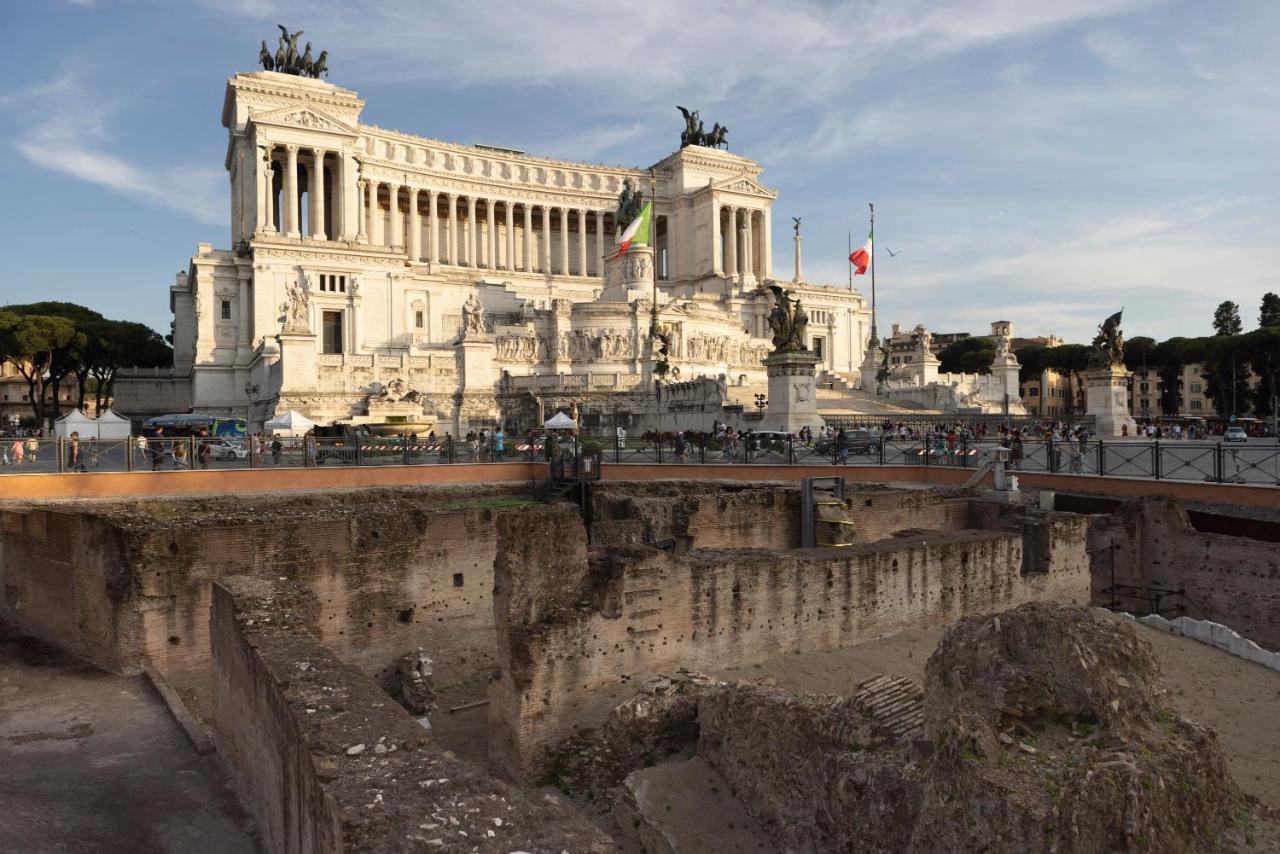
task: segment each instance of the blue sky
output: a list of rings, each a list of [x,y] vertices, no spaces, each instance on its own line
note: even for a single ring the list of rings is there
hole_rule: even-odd
[[[1013,319],[1018,332],[1087,340],[1100,319],[1124,304],[1127,335],[1207,335],[1214,305],[1228,297],[1243,304],[1246,329],[1254,325],[1261,293],[1280,289],[1280,54],[1280,4],[1270,0],[990,0],[851,2],[653,2],[627,5],[495,0],[465,3],[256,0],[0,0],[0,184],[4,189],[0,302],[63,298],[168,331],[167,287],[201,240],[227,247],[229,215],[220,111],[226,77],[255,67],[260,38],[273,43],[279,21],[330,53],[331,80],[366,98],[365,122],[451,141],[484,143],[580,160],[648,166],[674,149],[682,125],[677,102],[731,127],[731,149],[761,161],[764,182],[780,191],[774,223],[804,217],[805,273],[811,281],[844,284],[847,234],[866,235],[866,202],[875,201],[881,250],[878,278],[881,326],[924,322],[937,331],[983,331],[990,319]],[[774,272],[790,276],[790,229],[777,227]]]

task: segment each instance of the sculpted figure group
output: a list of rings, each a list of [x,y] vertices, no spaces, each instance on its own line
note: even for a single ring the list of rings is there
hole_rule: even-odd
[[[727,148],[727,136],[729,129],[717,122],[709,133],[705,131],[699,112],[695,110],[691,111],[678,104],[676,109],[680,110],[686,122],[686,129],[681,135],[681,148],[692,145],[716,148]]]
[[[291,34],[283,25],[277,25],[281,32],[277,49],[273,56],[268,47],[266,41],[262,39],[259,60],[265,70],[307,77],[318,78],[327,74],[327,51],[321,51],[318,57],[313,58],[311,42],[307,42],[302,53],[298,49],[298,39],[304,32],[300,30]]]
[[[1098,328],[1098,333],[1093,341],[1089,359],[1089,368],[1105,368],[1117,365],[1123,364],[1123,337],[1120,327],[1123,309],[1105,320]]]
[[[773,284],[768,287],[776,300],[768,318],[775,353],[807,351],[808,347],[805,341],[808,319],[807,313],[803,309],[798,298],[794,297],[794,291],[789,289],[785,290],[779,285]]]

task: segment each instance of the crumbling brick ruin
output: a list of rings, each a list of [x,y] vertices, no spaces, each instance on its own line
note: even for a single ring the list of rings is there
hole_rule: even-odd
[[[173,688],[212,736],[270,851],[351,850],[611,851],[637,839],[651,851],[672,850],[637,795],[636,771],[684,754],[708,763],[752,822],[762,850],[1216,851],[1231,820],[1253,808],[1235,787],[1209,733],[1169,711],[1151,655],[1129,630],[1059,606],[1105,603],[1116,583],[1178,589],[1183,599],[1264,644],[1275,645],[1280,583],[1268,519],[1240,519],[1167,501],[1058,496],[1057,510],[990,502],[963,490],[850,485],[844,503],[822,507],[818,541],[839,547],[801,549],[801,490],[777,484],[691,482],[596,483],[586,507],[538,504],[523,486],[457,487],[0,507],[0,615],[23,630],[114,672],[145,672]],[[814,656],[952,625],[922,684],[888,674],[809,694],[735,676],[781,655]],[[571,798],[549,799],[530,785],[555,783]]]
[[[609,546],[588,546],[588,533],[576,512],[566,506],[527,508],[500,518],[494,595],[500,676],[490,692],[490,755],[495,765],[518,779],[541,774],[543,752],[578,729],[599,723],[613,706],[646,679],[683,665],[697,669],[756,662],[777,653],[810,651],[855,644],[921,625],[950,623],[959,618],[1032,601],[1087,602],[1089,580],[1084,517],[1057,513],[1008,514],[995,530],[969,530],[970,498],[937,493],[872,490],[854,493],[847,512],[864,538],[889,537],[840,549],[714,548],[743,526],[742,514],[761,515],[764,506],[795,518],[791,504],[767,503],[748,493],[738,506],[709,491],[692,504],[687,497],[651,536],[683,544],[676,552],[650,545],[617,545],[641,536],[629,511],[635,505],[614,495],[594,506],[591,539]],[[621,508],[620,520],[608,511]]]

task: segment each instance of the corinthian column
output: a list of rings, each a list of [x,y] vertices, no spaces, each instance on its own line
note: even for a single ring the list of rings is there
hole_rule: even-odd
[[[312,164],[309,177],[309,187],[311,198],[311,216],[310,229],[312,238],[318,240],[327,240],[324,226],[325,216],[325,201],[324,160],[326,153],[324,149],[313,149]]]
[[[265,230],[269,232],[277,232],[277,226],[275,222],[275,211],[276,197],[273,164],[271,158],[271,151],[269,147],[266,154],[263,185],[265,190],[265,210],[264,217],[260,221],[265,223]]]
[[[417,263],[421,261],[421,221],[418,206],[418,188],[414,186],[408,186],[409,208],[409,224],[410,230],[409,241],[410,262]]]
[[[356,238],[359,243],[367,243],[369,238],[368,223],[369,218],[366,203],[366,198],[368,191],[367,187],[368,183],[365,179],[357,182],[358,187],[357,212],[357,222],[358,232]]]
[[[478,266],[476,254],[476,230],[475,226],[476,206],[476,197],[468,195],[467,200],[466,254],[466,263],[473,268]]]
[[[585,277],[588,273],[587,266],[587,241],[586,237],[587,233],[587,213],[585,209],[578,209],[579,259],[579,266],[577,275]]]
[[[544,205],[542,208],[542,234],[541,272],[545,274],[550,274],[551,270],[551,247],[550,243],[551,223],[551,219],[550,208]]]
[[[736,276],[738,272],[738,209],[730,206],[729,211],[728,233],[726,244],[728,252],[726,260],[726,273],[731,276]]]
[[[570,274],[569,262],[569,213],[568,208],[560,208],[560,230],[561,236],[560,257],[560,274],[567,276]]]
[[[534,268],[532,260],[533,246],[532,229],[532,208],[527,202],[522,205],[523,213],[523,253],[521,269],[527,272],[532,272]]]
[[[604,277],[604,266],[605,244],[604,240],[605,222],[605,212],[599,209],[596,213],[596,258],[594,267],[597,276]]]
[[[285,204],[284,205],[286,236],[293,238],[299,238],[299,206],[297,172],[297,159],[298,145],[286,144],[287,160],[284,187]]]
[[[438,215],[437,211],[439,192],[431,189],[428,193],[429,201],[428,219],[430,263],[434,266],[439,263],[439,240]]]
[[[452,265],[459,265],[458,251],[459,243],[457,236],[457,195],[451,192],[448,196],[448,233],[446,242],[447,256],[447,262]]]
[[[504,202],[505,230],[505,256],[503,260],[503,265],[506,270],[511,271],[515,269],[515,248],[514,225],[514,205],[509,199]]]
[[[718,274],[723,272],[723,242],[721,238],[721,225],[720,221],[721,209],[719,204],[714,204],[711,219],[712,227],[712,272]]]
[[[741,265],[744,284],[754,271],[753,254],[754,250],[753,229],[753,212],[749,210],[744,210],[743,235],[743,256]]]
[[[485,203],[486,209],[487,233],[485,243],[485,266],[492,270],[497,268],[497,249],[498,245],[496,233],[496,216],[493,198],[488,198]]]

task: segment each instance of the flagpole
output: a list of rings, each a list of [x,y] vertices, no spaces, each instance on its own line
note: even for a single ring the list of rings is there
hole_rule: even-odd
[[[875,257],[876,241],[874,237],[874,204],[869,202],[870,219],[871,249],[871,292],[872,296],[871,317],[871,336],[873,341],[878,340],[877,335],[876,294],[876,270]]]
[[[851,255],[852,257],[852,244],[851,229],[848,233],[848,282],[850,291],[853,291],[853,265]]]

